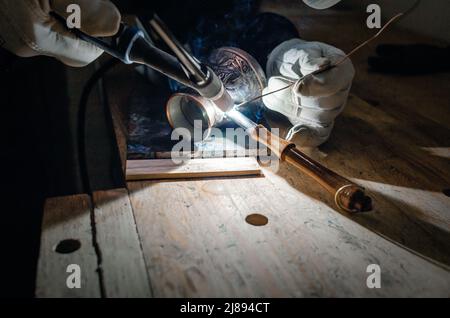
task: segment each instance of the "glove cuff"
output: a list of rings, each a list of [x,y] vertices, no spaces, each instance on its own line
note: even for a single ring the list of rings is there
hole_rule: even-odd
[[[297,146],[302,147],[317,147],[326,142],[330,136],[333,129],[334,124],[333,123],[327,126],[312,126],[309,124],[302,123],[298,123],[291,128],[287,133],[285,139],[296,144]]]

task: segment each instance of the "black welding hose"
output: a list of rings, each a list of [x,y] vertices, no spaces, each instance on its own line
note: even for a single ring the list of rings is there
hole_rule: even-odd
[[[86,123],[88,104],[89,98],[94,88],[98,82],[106,73],[117,65],[121,63],[119,59],[111,59],[106,62],[97,70],[93,74],[84,87],[80,100],[77,117],[77,132],[78,154],[79,166],[81,182],[83,190],[83,193],[91,194],[92,192],[87,159],[86,138]]]

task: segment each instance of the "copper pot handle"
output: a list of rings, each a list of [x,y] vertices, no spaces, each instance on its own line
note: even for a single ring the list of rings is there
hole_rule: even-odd
[[[248,130],[251,137],[266,146],[283,161],[287,162],[297,168],[302,172],[310,176],[334,196],[334,200],[338,208],[350,213],[356,213],[372,211],[372,201],[370,197],[366,195],[364,188],[343,177],[312,159],[299,150],[295,145],[271,133],[263,125],[258,125]]]

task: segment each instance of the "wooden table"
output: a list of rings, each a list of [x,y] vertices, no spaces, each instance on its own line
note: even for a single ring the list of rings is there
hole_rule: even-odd
[[[82,195],[48,199],[45,210],[36,294],[40,297],[277,297],[331,296],[406,297],[450,296],[450,200],[448,196],[450,187],[449,74],[404,78],[367,73],[364,55],[353,59],[358,73],[347,108],[337,121],[333,135],[329,142],[311,155],[326,166],[366,187],[374,199],[375,210],[369,214],[349,215],[336,209],[330,196],[310,179],[284,164],[277,173],[264,169],[263,177],[246,177],[140,182],[130,182],[126,189],[96,192],[92,196]],[[297,22],[304,38],[314,38],[348,49],[368,36],[369,31],[356,29],[353,13],[329,11],[318,13],[308,10],[300,14],[292,10],[283,13]],[[70,289],[66,287],[67,267],[77,263],[81,269],[82,289]],[[369,289],[366,284],[368,276],[367,269],[372,263],[381,267],[381,289]],[[82,245],[77,251],[67,254],[55,253],[55,245],[66,239],[78,240]],[[386,40],[415,41],[433,41],[395,30],[386,36]],[[254,227],[245,222],[246,215],[257,213],[268,216],[269,222],[266,226]],[[325,23],[335,25],[341,32],[352,30],[352,38],[343,36],[339,42],[325,31]],[[123,131],[118,123],[116,131],[121,149],[125,149]],[[307,22],[313,17],[323,22],[314,30]],[[262,6],[265,10],[280,11],[269,3]]]

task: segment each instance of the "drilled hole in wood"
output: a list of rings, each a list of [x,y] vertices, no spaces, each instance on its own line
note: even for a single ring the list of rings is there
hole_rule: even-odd
[[[445,189],[441,192],[444,192],[442,193],[448,197],[450,197],[450,189]]]
[[[71,239],[67,239],[58,243],[54,249],[55,251],[56,252],[60,254],[69,254],[73,253],[81,248],[81,244],[79,240]]]
[[[252,215],[248,215],[245,220],[246,220],[247,223],[254,226],[264,226],[268,224],[268,219],[266,216],[259,214],[250,214]]]

